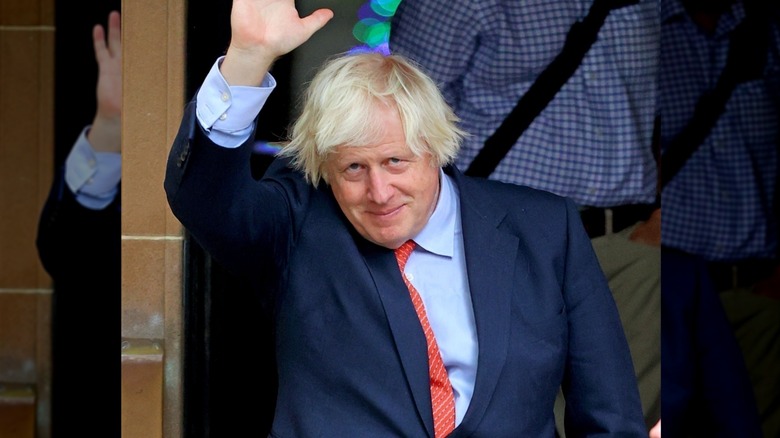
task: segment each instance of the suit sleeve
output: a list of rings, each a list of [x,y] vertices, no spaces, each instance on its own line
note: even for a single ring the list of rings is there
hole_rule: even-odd
[[[173,213],[195,240],[219,263],[233,274],[245,276],[258,274],[258,270],[267,267],[267,273],[278,271],[292,240],[293,208],[301,202],[300,195],[306,193],[294,176],[281,160],[275,160],[260,181],[253,179],[251,168],[251,145],[254,134],[242,145],[236,148],[226,148],[213,143],[198,122],[194,112],[196,104],[194,100],[185,109],[182,122],[169,154],[164,184],[169,205]]]
[[[57,171],[47,199],[40,214],[36,238],[36,245],[40,261],[55,283],[62,284],[74,280],[83,288],[92,282],[105,288],[105,281],[118,283],[120,279],[121,200],[118,196],[104,209],[89,209],[79,203],[64,181],[64,167]]]
[[[567,437],[616,436],[646,437],[648,433],[645,427],[637,383],[629,350],[616,305],[575,206],[571,201],[567,199],[568,230],[564,280],[564,297],[567,309],[570,338],[563,389],[566,401],[565,426]]]

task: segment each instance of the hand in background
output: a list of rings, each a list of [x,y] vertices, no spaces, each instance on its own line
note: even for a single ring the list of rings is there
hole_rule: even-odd
[[[659,420],[654,427],[650,430],[649,434],[649,438],[661,438],[661,421],[659,418]]]
[[[657,208],[645,222],[639,224],[630,235],[630,240],[638,243],[642,243],[657,247],[660,247],[661,243],[661,209]]]
[[[121,19],[119,11],[112,11],[108,17],[108,30],[106,39],[106,31],[102,25],[98,24],[93,27],[93,41],[95,56],[98,66],[98,78],[96,90],[97,100],[97,111],[87,137],[94,150],[100,152],[121,152],[121,119],[122,97],[122,58],[121,35]]]

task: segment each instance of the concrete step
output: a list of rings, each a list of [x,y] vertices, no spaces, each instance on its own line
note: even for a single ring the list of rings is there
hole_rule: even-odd
[[[163,399],[164,377],[162,340],[138,339],[124,339],[122,345],[122,405],[121,426],[123,438],[163,438]]]
[[[0,437],[15,438],[36,438],[36,395],[33,385],[12,383],[0,383]]]

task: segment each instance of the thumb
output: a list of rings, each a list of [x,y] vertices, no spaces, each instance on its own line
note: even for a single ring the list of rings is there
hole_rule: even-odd
[[[323,8],[317,10],[313,12],[309,15],[301,19],[301,21],[305,29],[309,31],[309,35],[312,35],[323,27],[333,18],[334,14],[330,9]]]

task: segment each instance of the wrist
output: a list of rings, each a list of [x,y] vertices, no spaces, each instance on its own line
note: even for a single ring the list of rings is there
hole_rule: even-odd
[[[104,117],[97,114],[87,134],[87,139],[92,147],[97,152],[121,152],[121,118],[117,117]]]
[[[257,87],[261,85],[266,73],[269,71],[276,57],[258,50],[250,51],[233,47],[231,46],[227,52],[219,67],[221,73],[228,85],[233,86],[246,86]]]

